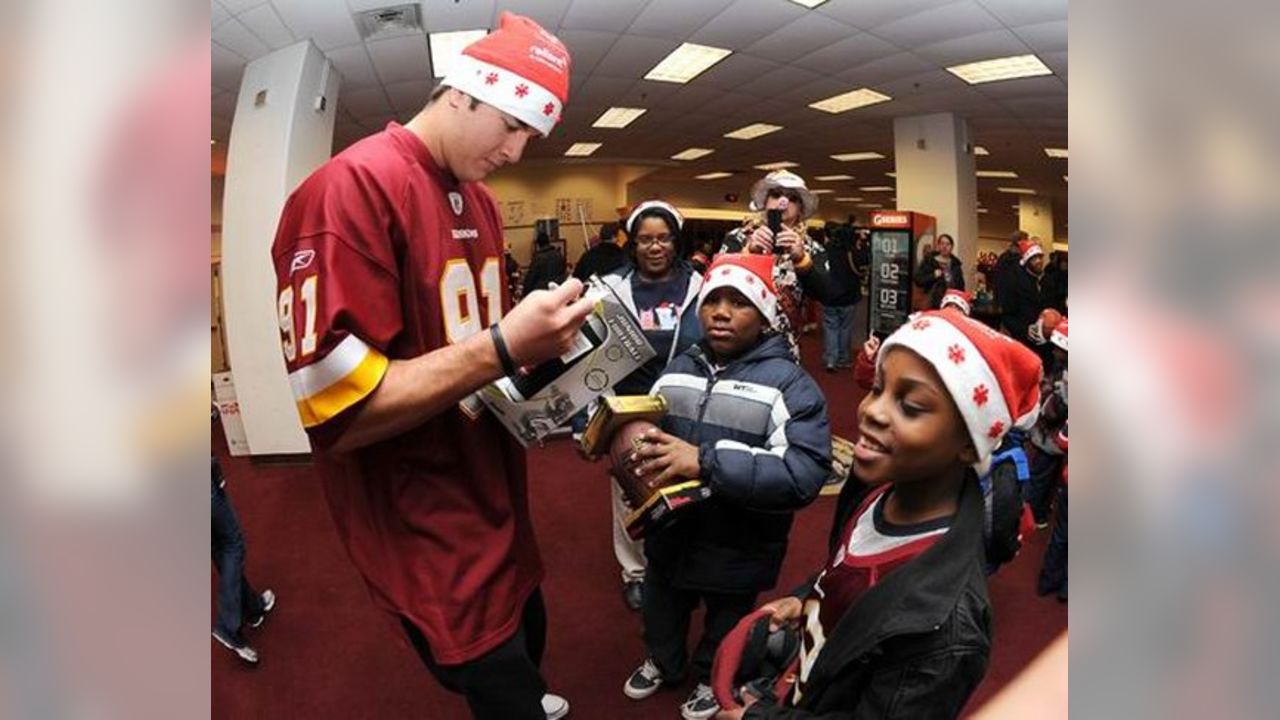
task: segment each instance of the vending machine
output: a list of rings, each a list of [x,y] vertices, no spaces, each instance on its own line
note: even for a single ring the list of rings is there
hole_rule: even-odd
[[[910,313],[928,306],[927,294],[915,286],[912,280],[917,265],[922,261],[924,249],[932,246],[936,232],[936,218],[916,211],[874,211],[871,216],[871,256],[868,311],[869,315],[868,327],[870,332],[878,337],[884,338],[906,322]]]

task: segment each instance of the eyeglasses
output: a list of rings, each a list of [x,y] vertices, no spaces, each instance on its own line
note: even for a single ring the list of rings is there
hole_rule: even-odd
[[[797,204],[803,204],[800,195],[792,191],[786,191],[776,188],[769,190],[767,197],[770,198],[775,198],[786,197],[790,203]]]
[[[636,235],[636,243],[638,247],[649,247],[655,244],[660,244],[666,246],[670,246],[674,245],[674,239],[672,235],[668,234],[662,234],[658,235]]]

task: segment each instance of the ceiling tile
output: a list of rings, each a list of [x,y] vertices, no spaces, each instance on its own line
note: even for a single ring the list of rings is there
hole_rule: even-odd
[[[339,91],[339,103],[357,120],[393,112],[393,108],[387,98],[387,94],[381,86],[347,91],[343,90]]]
[[[1006,25],[1010,27],[1060,20],[1065,21],[1068,17],[1068,0],[979,0],[983,6]]]
[[[969,86],[953,75],[941,70],[931,70],[926,72],[907,76],[876,86],[876,89],[896,99],[907,100],[915,96],[942,91],[958,92],[965,91],[970,99],[980,101],[986,99],[979,94],[971,91]]]
[[[425,81],[433,78],[426,38],[420,34],[375,41],[366,43],[371,58],[379,77],[384,84],[413,80]]]
[[[742,50],[742,52],[777,62],[789,62],[808,53],[814,48],[826,46],[844,39],[857,32],[852,28],[821,14],[811,12],[803,15],[791,23],[771,33]]]
[[[779,64],[746,55],[735,54],[729,56],[692,81],[692,82],[729,90],[738,88],[756,77],[779,67]]]
[[[427,33],[480,29],[492,29],[496,23],[495,0],[469,0],[462,2],[455,0],[426,0],[422,5],[422,14],[424,27]]]
[[[560,27],[566,29],[590,30],[614,32],[620,33],[626,30],[633,20],[644,8],[644,4],[639,2],[601,2],[593,0],[579,0],[573,3],[560,21]]]
[[[909,52],[899,52],[836,74],[841,78],[850,80],[860,86],[879,87],[893,80],[911,75],[923,73],[937,69],[934,65]]]
[[[1068,48],[1068,22],[1064,20],[1023,26],[1014,28],[1014,32],[1020,38],[1033,50],[1038,53],[1051,52],[1065,52]]]
[[[976,2],[967,0],[931,9],[875,27],[871,32],[905,49],[909,49],[950,39],[1001,28],[1001,23]]]
[[[211,28],[215,28],[222,23],[230,19],[231,15],[218,0],[210,0],[210,16]]]
[[[852,26],[864,30],[883,25],[898,19],[907,17],[927,9],[944,5],[955,0],[857,0],[852,2],[830,2],[818,7],[815,11],[834,18]]]
[[[1040,55],[1041,60],[1058,76],[1065,82],[1067,81],[1068,71],[1068,52],[1064,50],[1060,52],[1054,52],[1044,53]]]
[[[432,86],[429,82],[422,80],[409,81],[389,84],[386,87],[386,92],[395,111],[415,113],[424,107],[429,97]]]
[[[590,73],[618,39],[619,35],[615,33],[580,30],[562,30],[556,35],[568,48],[571,58],[571,78],[584,77]]]
[[[833,74],[901,51],[896,46],[872,35],[865,33],[860,33],[805,55],[794,61],[795,65],[826,74]]]
[[[677,40],[623,35],[609,50],[590,72],[621,77],[641,78],[680,44]]]
[[[262,4],[267,0],[219,0],[228,12],[233,15],[237,15],[253,7]]]
[[[504,10],[508,10],[516,14],[531,18],[548,30],[557,33],[561,26],[560,21],[565,14],[572,0],[503,0],[502,5]]]
[[[273,0],[273,4],[285,24],[298,39],[311,39],[322,51],[328,51],[334,48],[360,43],[361,39],[348,9],[343,3],[317,2],[313,0]]]
[[[997,98],[1030,97],[1047,95],[1052,96],[1059,95],[1065,98],[1067,89],[1061,79],[1051,75],[1034,77],[1008,80],[982,84],[974,89],[988,97]]]
[[[990,31],[946,40],[917,48],[914,52],[921,57],[935,63],[942,68],[954,65],[1001,57],[1026,54],[1031,51],[1028,45],[1007,28]]]
[[[269,3],[249,10],[237,18],[248,27],[251,32],[273,50],[277,50],[293,44],[297,41]]]
[[[739,91],[752,95],[764,97],[774,97],[786,94],[790,90],[813,82],[824,77],[822,74],[788,65],[784,65],[772,71],[763,74],[740,86]]]
[[[738,51],[797,19],[808,11],[801,6],[790,2],[776,2],[762,3],[757,0],[739,0],[725,9],[700,28],[689,38],[691,42],[725,48]]]
[[[380,85],[380,81],[374,69],[365,45],[360,44],[329,50],[326,54],[342,77],[343,81],[342,90]]]
[[[704,25],[735,0],[651,0],[625,31],[629,34],[634,34],[681,39],[687,37],[695,30]]]
[[[211,44],[211,83],[214,88],[235,91],[239,87],[245,64],[245,59],[216,43]]]
[[[234,19],[224,23],[212,31],[212,40],[248,60],[254,60],[268,53],[269,49],[265,44],[249,31],[247,27],[238,20]]]

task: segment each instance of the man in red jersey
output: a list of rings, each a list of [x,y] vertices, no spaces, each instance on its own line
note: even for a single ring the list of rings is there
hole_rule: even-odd
[[[562,43],[529,19],[503,12],[497,30],[468,47],[419,113],[404,126],[393,123],[326,162],[296,190],[285,205],[272,251],[278,282],[278,305],[283,349],[299,414],[312,442],[339,535],[377,604],[397,618],[427,667],[444,687],[464,695],[475,717],[539,720],[567,715],[568,702],[549,693],[539,670],[547,619],[538,587],[544,575],[529,516],[523,451],[497,420],[467,398],[473,391],[502,375],[566,352],[592,306],[575,279],[554,290],[534,292],[511,310],[504,271],[502,226],[495,200],[480,180],[500,166],[518,161],[529,138],[550,133],[568,96],[570,57]]]

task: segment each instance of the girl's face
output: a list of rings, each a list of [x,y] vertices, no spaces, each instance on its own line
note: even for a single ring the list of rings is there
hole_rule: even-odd
[[[883,358],[872,388],[864,398],[858,409],[860,437],[855,445],[853,463],[859,478],[870,484],[913,482],[933,478],[959,464],[972,464],[977,458],[961,414],[934,368],[913,351],[893,346]]]
[[[671,230],[661,217],[649,216],[640,220],[635,237],[635,253],[638,270],[647,277],[661,277],[667,274],[675,262],[676,250],[676,242]]]

